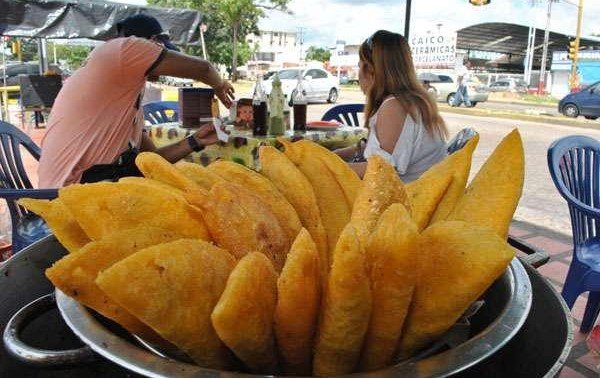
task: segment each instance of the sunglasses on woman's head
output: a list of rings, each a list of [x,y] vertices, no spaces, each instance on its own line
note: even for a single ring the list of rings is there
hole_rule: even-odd
[[[373,48],[373,40],[375,33],[373,34],[367,38],[365,42],[369,49],[372,50]]]

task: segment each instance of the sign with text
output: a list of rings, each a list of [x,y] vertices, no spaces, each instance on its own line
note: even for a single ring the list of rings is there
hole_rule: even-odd
[[[600,50],[581,50],[577,53],[579,62],[585,60],[599,62],[600,60]],[[568,58],[568,51],[553,51],[552,61],[554,65],[554,63],[570,62],[572,61]]]
[[[416,34],[410,37],[409,43],[412,51],[413,61],[415,68],[454,68],[456,63],[456,45],[457,35],[456,32],[439,34],[432,33],[420,35]]]

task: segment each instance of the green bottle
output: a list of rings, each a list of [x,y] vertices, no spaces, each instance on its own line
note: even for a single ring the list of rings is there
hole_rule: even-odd
[[[269,98],[269,134],[274,135],[282,135],[285,133],[284,116],[284,106],[285,98],[281,88],[281,82],[277,73],[276,73],[272,82],[272,89]]]

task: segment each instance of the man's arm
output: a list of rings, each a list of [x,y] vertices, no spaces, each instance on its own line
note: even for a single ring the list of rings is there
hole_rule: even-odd
[[[149,151],[154,152],[160,155],[168,161],[174,163],[185,157],[193,152],[189,142],[185,138],[180,141],[157,149],[149,136],[144,132],[142,136],[142,140],[140,148],[141,151]],[[218,140],[214,128],[213,124],[206,124],[189,137],[194,137],[200,146],[207,146],[213,144]]]
[[[200,81],[210,86],[214,89],[217,96],[226,107],[230,107],[234,98],[233,94],[234,90],[231,84],[227,81],[222,79],[211,63],[203,59],[169,50],[167,50],[161,61],[148,73],[152,76],[159,76],[161,75],[188,78]]]

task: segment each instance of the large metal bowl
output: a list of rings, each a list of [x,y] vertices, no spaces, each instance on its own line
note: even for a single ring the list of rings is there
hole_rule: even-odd
[[[405,362],[377,372],[360,374],[356,376],[369,376],[444,377],[464,370],[491,355],[509,341],[519,330],[527,317],[531,304],[531,287],[529,279],[520,262],[515,258],[506,271],[484,295],[485,304],[471,321],[473,336],[458,346],[415,361]],[[227,376],[236,377],[253,375],[230,372],[223,372],[206,369],[198,366],[159,356],[117,335],[96,318],[86,307],[57,290],[56,295],[57,304],[65,321],[74,332],[79,337],[96,352],[110,360],[137,373],[150,377],[170,377]]]
[[[532,300],[532,291],[529,277],[520,262],[515,258],[504,273],[486,292],[482,297],[486,303],[471,319],[470,339],[457,346],[422,358],[409,361],[378,371],[352,375],[359,377],[393,377],[397,376],[414,377],[444,377],[456,374],[475,365],[492,355],[513,338],[527,318]],[[75,334],[97,353],[109,360],[133,372],[149,377],[243,377],[252,375],[231,372],[225,372],[206,369],[190,364],[159,356],[149,351],[127,335],[117,331],[108,323],[71,298],[57,291],[57,301],[62,317]],[[32,256],[51,256],[52,262],[65,253],[53,237],[48,237],[28,248],[25,252]]]

